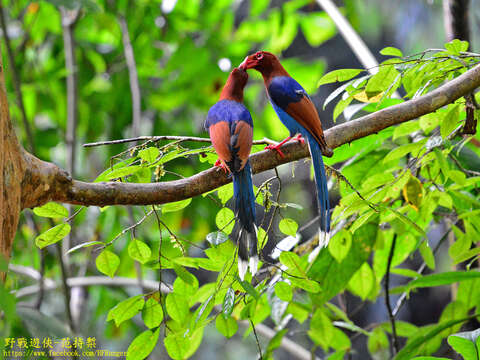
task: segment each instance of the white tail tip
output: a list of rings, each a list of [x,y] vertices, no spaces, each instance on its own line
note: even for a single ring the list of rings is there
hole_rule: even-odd
[[[318,255],[321,250],[326,247],[327,247],[330,239],[330,234],[331,233],[320,230],[319,233],[319,245],[309,254],[308,261],[310,263],[312,263]]]
[[[240,279],[243,281],[248,268],[248,264],[246,261],[239,259],[238,262],[238,270]]]
[[[249,258],[249,265],[250,271],[253,277],[257,272],[258,268],[258,265],[259,259],[257,255],[254,256]]]

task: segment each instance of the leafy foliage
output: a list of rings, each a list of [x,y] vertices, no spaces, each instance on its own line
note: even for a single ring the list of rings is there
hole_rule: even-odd
[[[326,163],[342,173],[331,175],[339,200],[332,213],[333,236],[328,247],[312,257],[316,239],[305,239],[306,225],[316,214],[309,207],[310,193],[299,187],[298,174],[278,170],[273,178],[255,177],[259,223],[259,249],[263,249],[261,276],[240,281],[237,273],[235,239],[235,215],[231,209],[233,190],[230,183],[202,197],[161,205],[127,209],[120,207],[82,210],[67,224],[68,209],[52,202],[34,210],[36,216],[52,218],[55,226],[36,217],[41,232],[35,234],[26,220],[22,223],[13,256],[15,264],[38,266],[41,257],[29,240],[34,239],[46,259],[46,276],[51,276],[58,263],[47,247],[70,234],[75,244],[68,254],[78,274],[126,277],[161,281],[168,290],[132,288],[121,292],[110,288],[92,288],[88,311],[99,324],[105,343],[128,337],[128,359],[142,359],[154,352],[157,341],[174,360],[192,357],[210,332],[219,331],[223,341],[234,341],[242,330],[244,337],[256,337],[255,327],[267,322],[275,324],[274,337],[262,345],[267,359],[274,358],[292,326],[299,327],[312,352],[340,359],[356,351],[355,339],[362,338],[373,358],[389,358],[393,330],[385,312],[381,324],[360,324],[345,301],[375,302],[385,295],[385,274],[396,279],[389,292],[405,295],[406,302],[428,288],[445,289],[445,285],[458,284],[457,299],[445,307],[435,323],[420,326],[396,320],[396,334],[404,343],[395,359],[425,358],[436,353],[445,339],[464,358],[478,354],[478,332],[453,334],[477,316],[480,285],[477,270],[480,215],[478,134],[464,138],[458,135],[466,119],[464,98],[437,111],[340,147]],[[79,105],[78,141],[84,142],[132,136],[130,90],[118,18],[125,15],[135,55],[142,99],[142,133],[199,136],[206,111],[216,100],[227,75],[220,65],[221,61],[237,65],[252,48],[261,47],[279,53],[288,49],[297,36],[303,36],[309,45],[317,46],[335,35],[335,28],[324,12],[311,9],[308,1],[296,0],[273,6],[267,1],[252,1],[244,17],[235,16],[236,1],[188,1],[167,12],[164,2],[135,1],[135,17],[130,2],[86,1],[72,2],[83,11],[75,26]],[[348,121],[359,112],[368,113],[421,96],[479,63],[477,54],[465,53],[468,44],[454,39],[441,50],[429,50],[407,57],[400,49],[386,47],[380,54],[391,57],[382,62],[374,75],[359,69],[334,70],[322,76],[325,66],[322,60],[306,62],[290,57],[281,60],[287,69],[312,95],[320,85],[344,82],[324,100],[324,106],[336,101],[332,117]],[[64,165],[66,103],[64,58],[60,12],[56,6],[70,6],[66,1],[57,0],[46,2],[6,2],[10,18],[22,17],[20,36],[12,38],[28,121],[40,129],[35,134],[38,156]],[[213,165],[216,159],[210,147],[191,142],[162,140],[78,151],[77,176],[88,180],[144,183],[185,178]],[[282,138],[287,131],[279,126],[273,110],[257,99],[263,98],[262,84],[252,75],[244,100],[254,115],[256,137]],[[3,308],[9,324],[15,322],[12,296],[1,286]],[[448,254],[439,257],[439,245],[449,237]],[[411,258],[419,258],[426,265],[412,270]],[[21,119],[21,110],[12,104],[12,119]],[[20,336],[29,331],[18,324],[11,331]],[[290,246],[278,244],[276,257],[270,251],[280,239]],[[423,275],[425,267],[436,273]],[[441,228],[443,235],[430,239]],[[9,82],[9,97],[14,93]]]

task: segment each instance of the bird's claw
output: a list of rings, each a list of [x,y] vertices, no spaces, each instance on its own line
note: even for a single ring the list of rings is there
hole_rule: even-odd
[[[214,165],[215,167],[219,167],[226,173],[228,172],[227,169],[226,165],[219,159],[218,158]]]
[[[265,148],[265,150],[272,150],[277,151],[280,157],[284,158],[285,157],[284,153],[280,150],[281,144],[276,144],[278,145],[267,145]]]
[[[300,142],[301,145],[304,145],[305,143],[305,141],[301,134],[297,134],[293,139],[292,137],[292,140],[296,140],[296,141]]]

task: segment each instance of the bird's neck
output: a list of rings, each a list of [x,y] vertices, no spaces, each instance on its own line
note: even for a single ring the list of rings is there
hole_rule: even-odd
[[[232,100],[241,103],[243,102],[243,92],[240,94],[234,92],[226,91],[223,89],[221,94],[219,100]]]
[[[265,85],[268,87],[271,82],[275,77],[280,76],[290,76],[283,66],[278,62],[279,63],[272,64],[272,66],[266,67],[263,69],[261,71],[264,81]]]
[[[242,88],[229,79],[228,78],[227,82],[221,92],[219,100],[231,100],[236,101],[242,103],[243,101],[243,88]]]

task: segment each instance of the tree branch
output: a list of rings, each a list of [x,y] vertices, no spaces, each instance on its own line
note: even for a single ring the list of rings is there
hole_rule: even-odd
[[[134,205],[161,204],[190,198],[215,189],[231,181],[219,168],[211,168],[201,172],[189,178],[159,183],[139,184],[115,182],[101,183],[89,183],[70,179],[66,173],[50,164],[42,162],[36,166],[37,173],[31,174],[37,177],[35,190],[44,189],[37,184],[49,185],[47,190],[33,196],[34,189],[28,186],[24,186],[22,208],[38,206],[48,201],[56,201],[75,204],[100,206],[113,205]],[[418,117],[436,110],[456,100],[480,86],[480,64],[472,69],[425,95],[336,126],[325,131],[326,140],[330,148],[336,148],[342,145],[378,132],[386,128]],[[262,151],[251,155],[250,159],[254,174],[309,156],[308,149],[297,142],[288,142],[281,148],[286,157],[280,158],[276,153],[269,151]],[[33,162],[41,162],[37,159],[31,158]],[[50,179],[43,179],[46,175]]]

